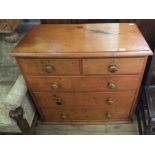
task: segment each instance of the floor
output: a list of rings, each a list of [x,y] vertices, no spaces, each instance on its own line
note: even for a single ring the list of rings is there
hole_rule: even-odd
[[[44,123],[40,121],[39,120],[35,129],[35,134],[40,135],[139,135],[139,132],[138,125],[136,117],[135,116],[133,122],[124,124],[115,124],[97,125],[53,125],[49,123]]]

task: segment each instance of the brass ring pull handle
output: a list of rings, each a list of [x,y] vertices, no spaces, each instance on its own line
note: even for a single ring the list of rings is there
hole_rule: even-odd
[[[45,71],[48,73],[50,73],[54,72],[55,69],[54,66],[50,65],[46,65],[45,67]]]
[[[107,119],[110,119],[112,116],[113,115],[109,112],[108,111],[105,115]]]
[[[116,84],[112,82],[108,82],[107,87],[108,85],[108,88],[112,89],[116,88]]]
[[[53,82],[51,86],[53,90],[57,90],[61,87],[60,86],[57,82],[54,82],[54,84]]]
[[[109,65],[108,68],[109,72],[114,73],[118,71],[118,69],[116,65]]]
[[[67,117],[66,113],[62,113],[61,116],[62,119],[66,119]]]
[[[110,105],[114,104],[114,100],[111,98],[107,98],[106,102],[109,106]]]

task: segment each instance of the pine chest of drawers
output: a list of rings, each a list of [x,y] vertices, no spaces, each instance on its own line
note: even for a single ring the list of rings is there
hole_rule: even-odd
[[[116,23],[114,24],[55,24],[49,24],[34,26],[27,34],[24,38],[14,49],[12,54],[16,59],[23,74],[29,89],[43,121],[55,123],[98,123],[128,121],[132,118],[136,104],[136,100],[143,75],[148,55],[151,55],[152,53],[146,42],[135,24],[120,24]]]

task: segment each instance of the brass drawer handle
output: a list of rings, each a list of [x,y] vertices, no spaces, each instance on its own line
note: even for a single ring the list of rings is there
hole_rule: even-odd
[[[51,86],[53,90],[57,90],[61,87],[60,86],[57,82],[54,82],[54,84],[53,82]]]
[[[50,65],[46,65],[45,67],[45,71],[48,73],[50,73],[54,72],[55,69],[54,66]]]
[[[105,115],[107,119],[110,119],[112,116],[113,115],[109,112],[108,111]]]
[[[111,98],[107,98],[106,102],[109,106],[110,105],[114,104],[114,100]]]
[[[112,82],[108,82],[107,87],[108,85],[108,88],[112,89],[116,88],[116,84]]]
[[[66,119],[67,118],[67,114],[66,113],[62,113],[61,116],[62,119]]]
[[[109,65],[108,68],[109,72],[114,73],[118,71],[118,69],[116,65]]]

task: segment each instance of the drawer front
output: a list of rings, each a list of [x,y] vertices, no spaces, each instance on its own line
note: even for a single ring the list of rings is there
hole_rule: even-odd
[[[113,75],[109,76],[61,76],[46,77],[48,76],[41,77],[37,76],[37,77],[32,76],[28,76],[27,79],[32,91],[36,92],[43,91],[49,91],[53,92],[58,91],[112,91],[131,90],[135,90],[139,84],[140,76],[138,75]]]
[[[79,60],[77,59],[25,59],[20,58],[18,61],[24,73],[28,75],[61,75],[76,74],[80,74],[79,65]]]
[[[83,59],[83,73],[86,74],[122,74],[137,73],[141,73],[143,71],[143,67],[145,60],[143,57],[139,57],[137,58],[120,58],[98,59]]]
[[[99,121],[103,122],[108,121],[119,121],[128,120],[129,118],[129,109],[125,108],[127,109],[116,108],[118,109],[103,110],[105,109],[77,109],[61,110],[57,110],[53,111],[49,109],[43,109],[44,113],[45,113],[45,117],[44,121],[49,122],[85,122],[89,121],[92,122]]]
[[[58,110],[75,109],[101,109],[105,110],[116,109],[122,108],[120,109],[130,109],[133,103],[135,92],[133,91],[129,91],[127,92],[97,92],[93,93],[89,92],[81,93],[40,93],[34,93],[35,99],[36,97],[37,102],[41,108],[42,109],[48,109],[52,111]]]

